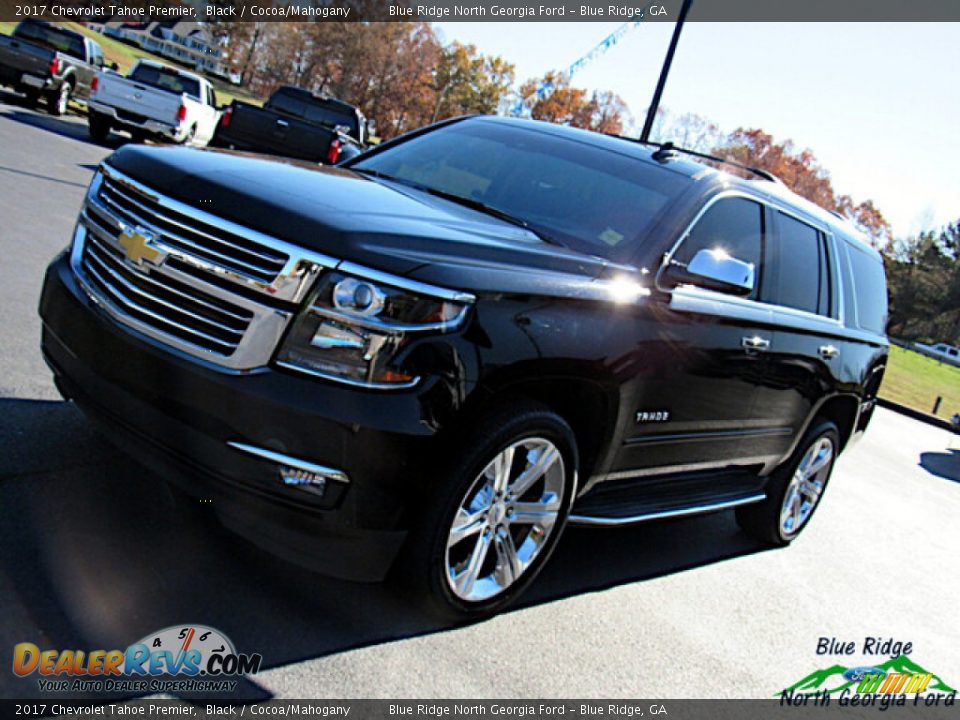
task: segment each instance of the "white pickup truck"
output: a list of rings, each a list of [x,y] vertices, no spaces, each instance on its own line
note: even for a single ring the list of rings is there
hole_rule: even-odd
[[[220,116],[213,87],[208,80],[200,76],[157,63],[140,60],[125,77],[113,72],[100,72],[92,82],[88,111],[89,133],[92,139],[102,143],[108,138],[111,130],[128,131],[136,142],[150,138],[203,147],[210,141],[216,129]]]

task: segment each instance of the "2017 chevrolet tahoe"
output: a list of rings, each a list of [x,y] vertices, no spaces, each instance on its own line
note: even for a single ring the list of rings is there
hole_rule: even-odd
[[[349,579],[381,579],[391,570],[446,615],[479,616],[497,611],[526,588],[550,556],[566,524],[611,526],[732,508],[742,529],[770,544],[787,545],[807,526],[822,497],[837,456],[869,423],[887,358],[885,277],[880,257],[847,222],[803,200],[763,172],[744,179],[671,149],[532,121],[476,116],[440,123],[387,143],[339,167],[320,167],[221,151],[125,146],[102,163],[89,188],[71,244],[49,267],[41,302],[43,351],[59,387],[127,449],[212,504],[226,526],[287,559]]]

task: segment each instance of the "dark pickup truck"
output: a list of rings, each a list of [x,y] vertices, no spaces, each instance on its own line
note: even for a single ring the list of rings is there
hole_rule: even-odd
[[[235,101],[223,111],[219,126],[211,143],[214,146],[331,164],[348,159],[360,153],[365,142],[365,118],[356,107],[339,100],[315,95],[306,90],[293,87],[284,87],[277,90],[262,108],[246,103]]]
[[[45,98],[49,112],[54,115],[65,114],[72,97],[85,101],[89,96],[92,79],[105,64],[102,50],[98,43],[80,34],[42,21],[29,20],[20,23],[10,36],[0,35],[0,84],[6,84],[25,94],[31,102],[36,102],[41,96]]]
[[[283,557],[336,575],[367,579],[382,578],[390,567],[443,614],[474,617],[494,612],[519,594],[543,567],[567,523],[604,528],[733,508],[743,530],[770,545],[788,545],[808,526],[826,490],[836,458],[869,424],[887,359],[885,274],[881,257],[849,223],[797,196],[767,174],[743,179],[657,146],[531,121],[475,116],[444,122],[388,142],[336,168],[222,152],[126,145],[104,161],[91,183],[69,248],[49,266],[41,303],[43,352],[65,397],[73,399],[124,448],[209,502],[225,525]]]

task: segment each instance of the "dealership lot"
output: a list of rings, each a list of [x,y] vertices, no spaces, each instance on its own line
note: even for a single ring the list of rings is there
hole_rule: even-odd
[[[959,590],[956,519],[960,513],[960,438],[886,411],[879,410],[867,438],[841,459],[823,506],[809,531],[790,550],[768,551],[740,534],[730,513],[614,531],[571,530],[521,608],[476,626],[452,629],[432,624],[384,587],[332,581],[278,561],[219,529],[208,510],[171,495],[159,480],[92,432],[75,409],[61,401],[39,354],[36,308],[45,264],[66,245],[88,178],[109,149],[88,143],[82,117],[53,118],[20,105],[11,94],[0,93],[0,295],[5,323],[0,393],[0,666],[18,641],[59,649],[121,648],[155,630],[182,623],[210,624],[230,637],[241,652],[262,652],[267,669],[243,683],[238,692],[245,697],[768,697],[819,668],[882,662],[859,652],[868,636],[912,643],[911,659],[955,687],[960,683],[960,632],[955,621]],[[38,696],[35,678],[19,682],[5,669],[0,677],[2,696]],[[815,654],[821,636],[856,643],[858,652],[850,658]]]

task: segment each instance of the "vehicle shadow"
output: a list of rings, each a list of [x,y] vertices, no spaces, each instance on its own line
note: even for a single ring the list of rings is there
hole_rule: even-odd
[[[0,448],[10,451],[0,465],[0,618],[0,648],[28,641],[47,648],[120,649],[164,627],[191,623],[212,626],[232,639],[239,652],[260,652],[267,668],[449,629],[418,611],[411,601],[388,585],[350,583],[320,576],[267,554],[222,529],[207,508],[170,491],[158,476],[125,457],[89,428],[80,413],[69,403],[0,398]],[[737,531],[730,513],[613,530],[569,529],[552,559],[520,605],[527,608],[632,582],[655,578],[757,552],[763,548]],[[39,697],[36,675],[24,679],[0,672],[0,697]],[[271,696],[252,676],[241,682],[231,698],[255,700]],[[88,693],[82,697],[118,697],[107,693]]]
[[[946,452],[927,452],[921,453],[919,465],[928,472],[938,477],[955,482],[960,482],[960,450],[956,449],[950,449]]]
[[[98,147],[115,149],[130,142],[129,138],[113,133],[105,143],[101,144],[94,141],[89,137],[86,122],[78,122],[56,117],[39,112],[34,112],[15,110],[3,112],[3,117],[15,122],[44,130],[73,140]],[[6,104],[28,108],[29,106],[26,100],[17,96],[6,93],[1,93]]]

